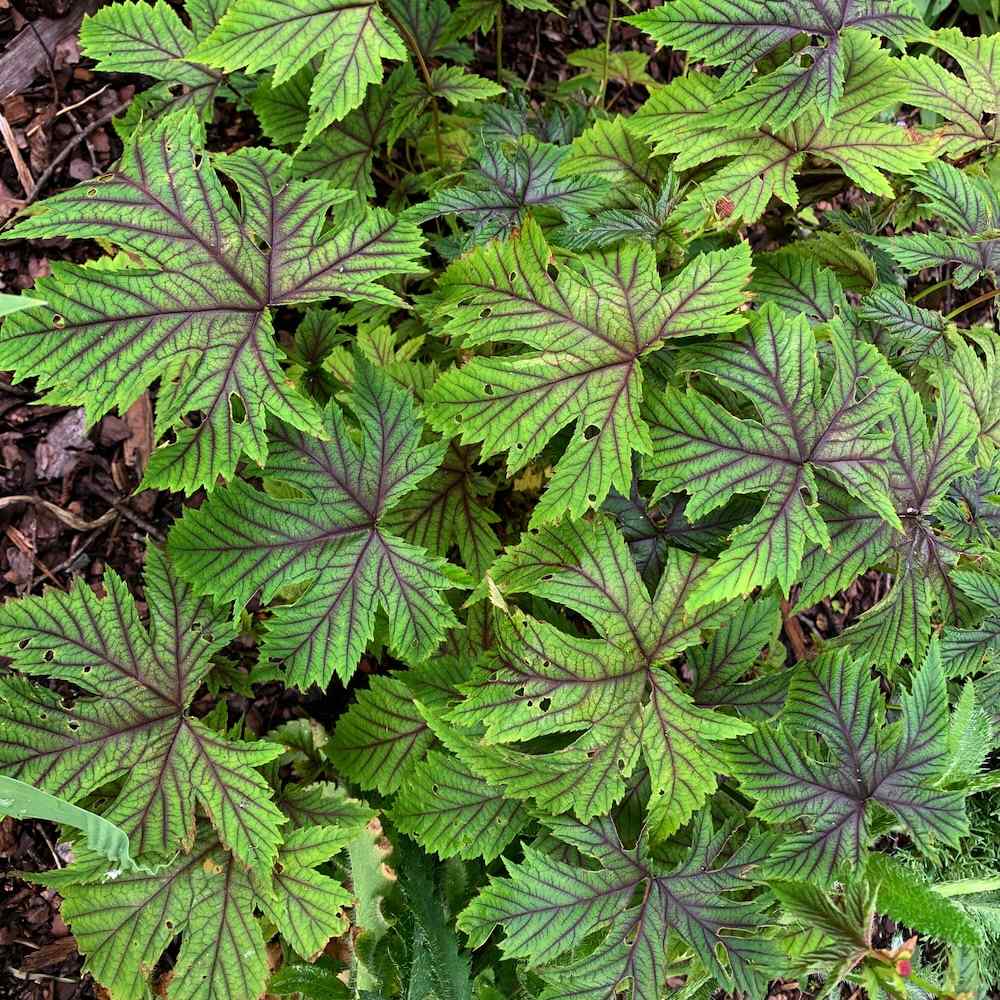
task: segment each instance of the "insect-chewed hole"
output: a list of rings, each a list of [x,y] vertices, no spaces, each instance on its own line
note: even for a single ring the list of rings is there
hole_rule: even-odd
[[[489,396],[493,396],[495,391],[493,384],[485,383],[483,389],[484,393]]]
[[[65,327],[65,318],[60,314],[53,314],[52,319],[52,323],[55,328],[61,329]]]
[[[545,696],[539,703],[539,707],[540,711],[544,713],[548,712],[551,706],[551,699]]]
[[[229,404],[230,412],[233,422],[237,424],[242,424],[246,423],[247,417],[246,409],[243,401],[237,393],[230,393],[229,400]]]
[[[597,499],[597,495],[593,493],[589,493],[591,494],[588,494],[588,501],[591,503],[596,503]]]
[[[86,194],[85,192],[87,198],[94,198],[97,194],[97,188],[92,187],[87,189]]]
[[[492,314],[492,309],[489,307],[484,307],[480,312],[479,316],[484,319],[489,318]]]
[[[83,672],[84,674],[88,674],[92,671],[92,667],[88,665],[83,668]]]
[[[30,639],[26,638],[18,641],[18,649],[23,650],[27,649],[30,644]]]
[[[589,441],[594,439],[599,433],[599,428],[594,425],[589,425],[584,430],[583,434],[585,440]]]
[[[43,654],[43,658],[45,662],[52,662],[55,657],[54,651],[51,649],[47,649]]]

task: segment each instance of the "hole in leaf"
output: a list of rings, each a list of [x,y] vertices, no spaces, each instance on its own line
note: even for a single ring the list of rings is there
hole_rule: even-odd
[[[65,327],[65,318],[60,314],[53,314],[52,319],[52,323],[55,328],[61,329]]]
[[[492,309],[489,307],[484,307],[480,312],[479,316],[483,319],[490,317],[492,314]]]
[[[19,641],[17,645],[20,650],[23,650],[29,647],[30,641],[31,640],[26,638]]]
[[[432,790],[436,795],[439,791],[439,787],[437,784],[433,784],[432,786]]]
[[[597,499],[597,495],[593,493],[589,493],[591,494],[588,494],[588,501],[591,503],[596,503]]]
[[[86,197],[89,198],[95,197],[97,193],[97,189],[94,187],[92,187],[86,190]]]
[[[45,712],[39,712],[38,715],[39,719],[44,721],[48,719],[48,714]]]
[[[88,674],[92,671],[92,667],[88,665],[83,668],[83,672],[84,674]]]
[[[548,712],[551,706],[551,699],[547,697],[542,699],[539,703],[539,708],[543,713]]]
[[[246,423],[247,417],[246,409],[243,401],[237,393],[231,393],[229,397],[229,404],[230,412],[233,422],[237,424],[242,424]]]
[[[515,271],[510,271],[509,274],[509,280],[514,283],[518,277],[518,273]]]
[[[590,425],[584,429],[584,438],[588,441],[593,440],[599,434],[599,430],[595,425]]]
[[[80,727],[79,723],[75,721],[69,721],[68,724],[68,728],[72,731],[77,731]]]
[[[494,389],[493,385],[486,383],[488,384],[484,384],[483,390],[486,395],[490,396],[494,395]]]
[[[51,649],[47,649],[43,655],[43,659],[47,662],[52,662],[55,657],[54,651]]]

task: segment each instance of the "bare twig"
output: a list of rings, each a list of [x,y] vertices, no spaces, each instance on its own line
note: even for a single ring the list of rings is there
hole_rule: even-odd
[[[148,533],[155,541],[162,542],[164,537],[157,527],[149,521],[133,511],[126,504],[92,481],[91,487],[94,492],[117,510],[126,518]]]
[[[27,495],[13,495],[0,498],[0,509],[17,504],[29,503],[41,508],[53,516],[63,524],[77,531],[86,531],[101,527],[118,515],[118,511],[113,509],[107,512],[94,521],[87,521],[56,505],[39,497]]]
[[[128,107],[127,101],[96,119],[68,141],[64,147],[53,159],[35,183],[25,203],[27,207],[42,193],[44,186],[79,143]]]
[[[20,153],[12,128],[4,115],[0,113],[0,132],[13,162],[21,185],[30,201],[30,196],[36,185],[33,179],[29,168]]]

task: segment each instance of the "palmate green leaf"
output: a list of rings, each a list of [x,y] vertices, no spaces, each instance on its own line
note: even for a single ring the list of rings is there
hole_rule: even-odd
[[[476,471],[473,450],[450,444],[439,469],[398,503],[385,517],[386,526],[413,544],[423,547],[433,554],[446,557],[453,546],[457,547],[463,564],[475,578],[481,578],[495,557],[499,544],[494,527],[501,519],[487,504],[487,493],[491,488],[488,481]]]
[[[914,305],[906,300],[900,289],[880,286],[870,294],[862,299],[858,308],[858,316],[873,324],[887,335],[894,354],[906,365],[914,366],[947,355],[946,335],[950,327],[941,313]]]
[[[764,863],[767,876],[828,882],[845,866],[858,866],[869,849],[871,810],[876,805],[888,811],[921,849],[931,850],[936,842],[954,847],[968,828],[964,803],[965,791],[941,786],[949,761],[947,692],[936,641],[912,682],[911,692],[903,694],[899,724],[887,726],[878,682],[843,650],[826,653],[797,668],[779,725],[763,727],[730,754],[742,788],[757,801],[752,814],[768,822],[792,827]],[[813,732],[822,739],[825,752],[820,751],[804,736]],[[804,820],[807,832],[793,832]]]
[[[992,139],[983,124],[984,103],[962,79],[942,66],[927,55],[903,58],[896,63],[896,72],[906,84],[906,102],[942,117],[935,130],[941,138],[943,151],[952,159],[959,159],[990,143]]]
[[[557,177],[597,176],[614,184],[628,183],[637,184],[655,192],[657,169],[650,161],[649,150],[645,143],[626,128],[624,119],[619,117],[612,120],[599,120],[574,140],[567,155],[562,160],[557,171]]]
[[[979,456],[982,465],[989,465],[1000,446],[1000,337],[982,328],[965,332],[968,339],[954,339],[947,369],[954,377],[963,401],[975,416],[978,423]]]
[[[281,85],[315,57],[322,58],[309,97],[310,115],[302,143],[306,144],[362,103],[368,86],[382,81],[382,60],[406,60],[406,46],[377,4],[346,2],[339,0],[234,0],[214,30],[194,49],[193,57],[228,71],[243,69],[250,72],[273,67],[272,84]]]
[[[517,798],[532,798],[550,814],[571,810],[584,822],[605,813],[626,794],[626,781],[643,758],[652,784],[647,820],[658,837],[679,829],[715,788],[717,772],[725,766],[718,743],[751,731],[746,723],[697,706],[667,668],[672,658],[737,612],[736,602],[690,614],[684,610],[688,596],[709,569],[711,561],[676,550],[669,551],[656,593],[651,599],[612,521],[602,518],[590,523],[569,523],[530,535],[498,561],[490,574],[495,588],[505,596],[526,592],[574,609],[592,622],[601,638],[581,638],[518,612],[497,623],[497,648],[488,671],[479,671],[462,689],[468,697],[448,713],[449,720],[468,729],[478,747],[452,748],[471,769]],[[557,734],[576,734],[564,748],[534,753],[517,745]]]
[[[207,831],[201,831],[190,853],[179,856],[152,872],[125,873],[113,880],[101,880],[102,868],[85,855],[65,869],[31,877],[55,887],[63,898],[62,912],[86,958],[85,969],[118,1000],[141,1000],[149,995],[148,980],[158,961],[176,936],[182,941],[167,993],[168,1000],[258,1000],[267,976],[266,942],[257,914],[266,914],[303,957],[309,958],[347,925],[342,910],[352,899],[337,881],[314,869],[344,847],[345,831],[330,826],[292,832],[279,857],[272,881],[247,874]]]
[[[1000,115],[1000,34],[967,37],[956,27],[934,31],[930,39],[933,45],[945,52],[957,61],[974,96],[987,114]]]
[[[734,898],[747,885],[746,874],[768,856],[767,838],[744,844],[729,856],[725,854],[732,830],[713,831],[710,817],[703,811],[693,825],[690,853],[675,869],[666,870],[649,855],[645,842],[632,849],[625,848],[611,819],[600,819],[587,826],[566,818],[545,821],[555,839],[582,855],[587,867],[526,846],[523,862],[507,864],[509,878],[494,878],[457,919],[473,947],[481,945],[499,924],[506,934],[499,946],[507,957],[526,959],[546,983],[546,1000],[609,1000],[658,1000],[665,991],[668,972],[667,935],[674,932],[687,943],[724,988],[758,996],[774,959],[773,945],[760,933],[768,921],[757,902]]]
[[[615,493],[611,494],[602,509],[613,516],[628,545],[633,558],[647,587],[653,591],[659,581],[668,551],[674,547],[698,554],[714,554],[724,547],[727,534],[753,514],[753,503],[742,497],[696,522],[690,522],[685,515],[687,498],[680,494],[674,494],[657,504],[648,504],[635,487],[627,498]]]
[[[559,168],[569,154],[569,150],[526,136],[510,149],[485,141],[465,172],[463,184],[438,191],[426,202],[413,208],[408,216],[422,222],[453,213],[472,226],[472,242],[481,243],[496,236],[509,236],[526,220],[526,213],[533,209],[549,209],[568,219],[572,219],[602,205],[608,197],[609,186],[602,178],[593,176],[559,178]]]
[[[693,229],[714,219],[729,225],[742,221],[753,222],[762,215],[773,197],[795,208],[799,198],[795,177],[810,157],[838,166],[859,188],[890,198],[894,192],[885,174],[911,174],[934,156],[938,138],[871,120],[905,94],[902,85],[894,80],[893,59],[870,39],[851,34],[845,38],[843,56],[847,66],[847,81],[837,114],[827,122],[818,111],[810,111],[782,130],[766,126],[740,126],[716,114],[724,91],[721,79],[693,72],[657,90],[629,122],[628,127],[654,144],[654,154],[674,154],[673,169],[687,170],[720,160],[728,161],[715,172],[699,178],[678,210],[685,225]]]
[[[16,675],[0,680],[0,769],[72,802],[101,789],[114,789],[104,817],[127,832],[136,858],[169,857],[192,843],[197,806],[208,814],[220,839],[242,865],[268,872],[277,852],[283,819],[258,768],[280,755],[282,747],[265,741],[242,742],[225,738],[189,714],[188,707],[210,669],[211,656],[234,636],[233,626],[181,582],[159,549],[148,549],[144,591],[151,611],[148,630],[141,625],[135,604],[122,581],[110,570],[103,577],[107,595],[99,599],[81,579],[68,594],[52,590],[43,597],[8,602],[0,611],[0,644],[19,672],[71,682],[84,693],[68,706],[54,691]]]
[[[377,676],[372,678],[368,688],[358,693],[356,701],[339,719],[328,752],[339,772],[366,790],[377,789],[384,794],[397,792],[405,776],[409,775],[435,741],[425,717],[413,702],[414,694],[404,681],[394,676]]]
[[[338,226],[324,226],[329,209],[350,195],[319,181],[293,181],[290,160],[279,152],[252,148],[211,158],[200,152],[204,133],[192,111],[164,119],[129,143],[115,172],[46,200],[39,213],[16,226],[5,237],[47,238],[66,235],[110,241],[125,253],[98,266],[59,265],[38,286],[52,311],[32,310],[6,320],[0,338],[0,363],[21,378],[35,376],[51,402],[83,402],[89,423],[116,406],[123,412],[157,377],[161,380],[155,429],[158,439],[173,431],[176,442],[153,452],[144,484],[191,491],[232,475],[241,455],[263,464],[267,457],[266,416],[269,412],[305,433],[325,434],[317,406],[294,390],[281,369],[270,317],[271,307],[338,296],[378,302],[399,301],[377,281],[385,275],[414,270],[420,243],[419,231],[379,210],[348,214]],[[220,172],[237,184],[241,202],[238,207],[225,188]],[[182,418],[199,410],[204,415],[196,428],[187,427]]]
[[[943,666],[948,676],[966,676],[982,672],[994,672],[1000,645],[1000,580],[991,574],[969,569],[951,571],[950,580],[972,603],[984,610],[975,617],[973,627],[949,627],[944,630],[941,640],[941,651]]]
[[[907,655],[913,664],[922,660],[930,634],[932,605],[936,601],[945,619],[953,619],[958,613],[955,591],[950,582],[950,570],[959,555],[954,545],[935,528],[934,516],[953,481],[969,470],[978,424],[961,399],[954,377],[947,373],[941,377],[936,420],[932,431],[918,395],[907,384],[897,389],[898,407],[888,415],[892,438],[886,464],[891,502],[903,526],[902,534],[850,493],[829,480],[821,483],[821,516],[830,529],[830,545],[811,545],[802,562],[798,608],[806,607],[846,586],[868,568],[888,561],[895,577],[889,594],[835,641],[849,644],[869,661],[891,668]]]
[[[292,169],[297,176],[326,180],[337,187],[353,190],[359,203],[375,194],[371,173],[374,156],[389,135],[393,102],[398,91],[398,75],[393,73],[383,84],[369,87],[363,103],[340,120],[331,124],[317,137],[294,155]],[[282,85],[274,85],[270,75],[261,80],[250,97],[250,102],[259,120],[263,133],[278,146],[297,147],[301,144],[309,116],[309,94],[315,74],[312,66],[306,66]]]
[[[348,400],[361,434],[358,442],[339,407],[332,401],[324,413],[330,441],[320,441],[282,423],[271,430],[271,453],[263,474],[291,488],[297,496],[266,494],[240,481],[215,492],[201,509],[189,511],[172,530],[168,543],[180,570],[203,591],[243,606],[258,592],[266,603],[277,599],[286,588],[306,586],[295,601],[275,607],[261,650],[262,656],[284,662],[288,682],[304,689],[314,683],[325,686],[334,674],[347,682],[374,633],[376,612],[387,614],[389,646],[414,662],[427,657],[457,621],[441,592],[466,583],[465,572],[388,531],[381,518],[440,466],[444,443],[420,445],[422,427],[409,392],[359,358]]]
[[[83,54],[95,60],[97,69],[104,72],[137,73],[161,82],[167,86],[161,100],[157,89],[137,95],[143,114],[160,114],[187,106],[195,108],[202,119],[210,120],[216,96],[236,96],[227,86],[224,74],[188,57],[198,43],[215,24],[212,15],[200,19],[198,3],[189,3],[184,6],[193,26],[189,28],[174,9],[162,0],[150,3],[139,0],[127,0],[108,5],[85,17],[80,27],[80,44]],[[137,121],[137,108],[130,107],[126,120]]]
[[[657,495],[680,489],[691,495],[686,514],[695,519],[723,505],[736,494],[765,493],[764,503],[755,517],[732,534],[730,545],[687,597],[689,609],[741,595],[777,580],[786,594],[798,580],[803,557],[810,540],[822,549],[829,545],[829,530],[817,505],[817,474],[826,473],[891,529],[900,530],[900,519],[890,499],[888,472],[890,437],[877,426],[893,405],[900,381],[874,347],[853,339],[839,321],[829,324],[835,367],[826,388],[822,385],[814,336],[804,315],[793,319],[774,305],[766,305],[751,318],[750,333],[736,340],[719,340],[691,350],[681,368],[707,373],[752,403],[760,420],[743,419],[693,388],[684,392],[670,387],[646,401],[653,449],[644,461],[644,477],[658,481]]]
[[[945,235],[938,232],[907,234],[891,237],[870,237],[869,242],[887,252],[906,273],[914,273],[925,268],[955,264],[954,281],[957,288],[969,287],[979,276],[997,274],[1000,267],[1000,239],[994,235],[1000,222],[1000,198],[985,178],[969,175],[948,164],[938,162],[930,164],[915,180],[914,187],[927,198],[922,211],[942,220],[951,234]]]
[[[771,128],[782,128],[816,107],[827,123],[843,104],[846,73],[844,46],[863,34],[885,37],[897,44],[926,36],[926,29],[909,4],[895,0],[838,0],[833,5],[819,0],[791,3],[769,0],[673,0],[655,9],[624,19],[650,34],[658,44],[686,51],[689,57],[725,68],[716,115],[733,127],[752,127],[766,121]],[[743,88],[756,66],[768,59],[772,65]],[[809,43],[804,47],[792,44],[805,37]]]
[[[780,670],[743,680],[761,657],[761,651],[775,645],[781,624],[778,602],[773,596],[742,604],[735,615],[714,632],[706,644],[690,648],[685,654],[692,681],[690,692],[696,703],[704,707],[733,709],[739,716],[754,722],[761,722],[778,714],[784,705],[789,681],[788,671]]]
[[[339,772],[365,789],[375,789],[384,794],[395,794],[390,816],[398,829],[414,838],[426,850],[443,857],[494,859],[530,820],[522,805],[476,774],[449,749],[464,743],[460,735],[448,734],[447,749],[436,737],[447,729],[439,716],[447,702],[458,700],[457,685],[468,676],[468,668],[455,659],[437,660],[422,668],[388,676],[373,676],[368,689],[359,693],[354,704],[340,718],[327,752]]]
[[[834,271],[802,253],[794,246],[779,251],[754,255],[754,270],[750,288],[757,301],[773,303],[790,313],[802,313],[813,321],[829,321],[849,306],[842,287]]]
[[[580,257],[577,266],[560,268],[555,278],[550,273],[550,251],[538,226],[530,220],[513,240],[489,244],[453,264],[442,278],[438,315],[446,320],[442,331],[469,346],[507,341],[529,348],[525,353],[479,357],[439,378],[427,399],[427,419],[436,429],[459,435],[463,444],[480,443],[484,459],[506,450],[508,474],[516,473],[536,457],[559,430],[573,424],[571,441],[531,518],[535,525],[559,520],[566,513],[577,516],[601,504],[613,487],[623,494],[631,489],[633,452],[649,453],[649,432],[638,411],[643,392],[640,359],[663,346],[670,338],[726,333],[746,322],[736,311],[745,300],[751,260],[745,244],[699,256],[663,287],[650,248],[634,243]]]

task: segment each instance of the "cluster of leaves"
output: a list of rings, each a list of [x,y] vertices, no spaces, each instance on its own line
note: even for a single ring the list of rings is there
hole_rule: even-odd
[[[876,997],[969,995],[996,978],[1000,879],[992,756],[1000,733],[1000,334],[989,322],[1000,260],[1000,35],[933,27],[943,5],[885,0],[673,0],[627,19],[663,48],[658,83],[642,52],[578,51],[571,79],[532,90],[499,63],[495,81],[471,70],[470,34],[492,32],[500,50],[505,5],[494,0],[185,0],[124,0],[85,19],[81,43],[100,68],[154,79],[118,124],[125,152],[111,173],[39,203],[4,237],[94,239],[106,254],[84,265],[58,264],[0,330],[0,367],[34,380],[48,402],[84,406],[90,422],[153,391],[158,444],[140,485],[200,495],[146,559],[142,606],[110,570],[98,594],[82,583],[0,608],[0,773],[69,803],[126,866],[78,840],[70,866],[34,877],[57,889],[89,970],[116,1000],[140,1000],[169,952],[168,998],[255,1000],[261,994],[454,1000],[763,996],[771,979],[858,985]],[[223,695],[278,680],[291,689],[325,688],[345,710],[252,734]],[[220,101],[257,116],[262,144],[220,153],[205,138]],[[252,667],[222,654],[241,632],[258,650]],[[511,9],[558,13],[546,0],[515,0]]]

